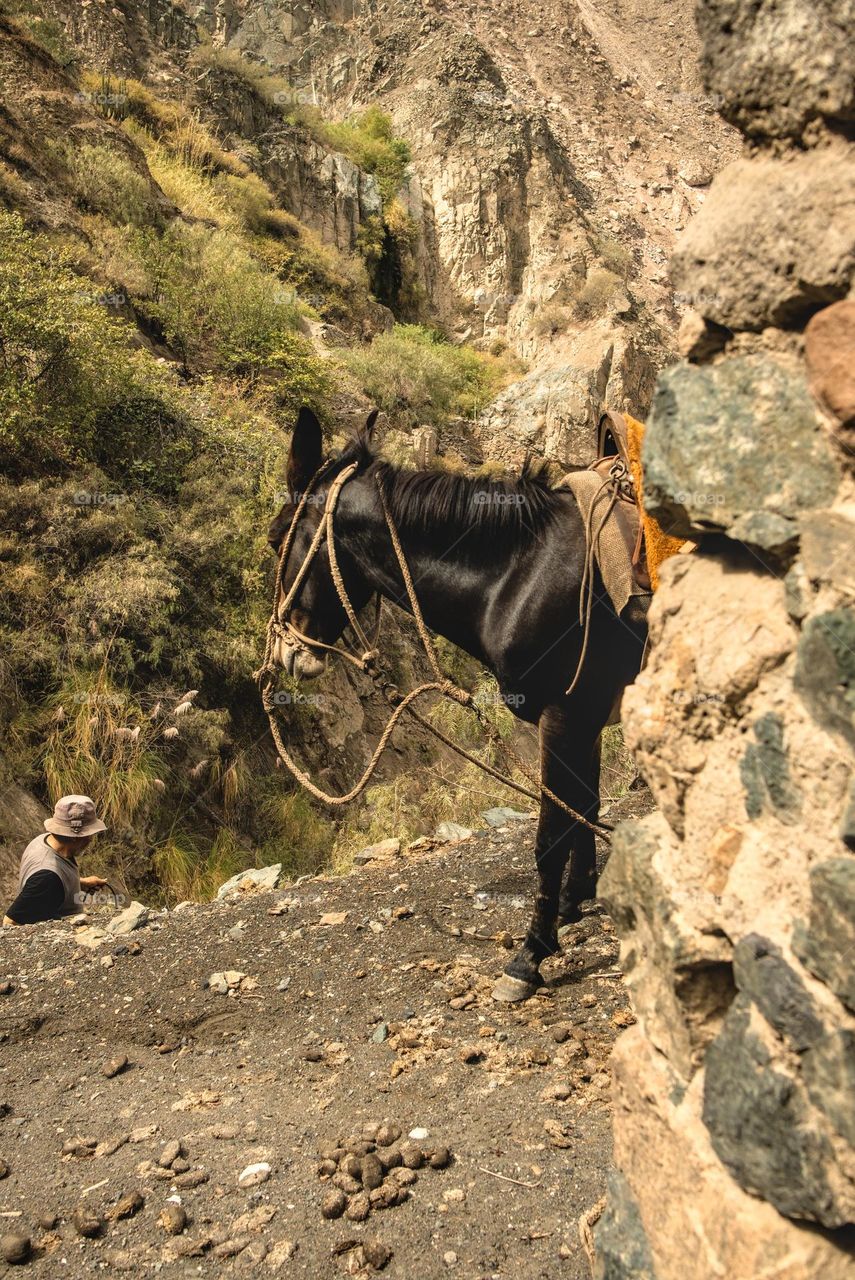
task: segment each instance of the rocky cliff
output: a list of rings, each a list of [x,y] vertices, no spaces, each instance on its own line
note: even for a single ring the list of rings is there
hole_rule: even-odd
[[[647,500],[669,530],[700,541],[696,554],[671,561],[653,606],[651,661],[625,700],[625,730],[658,804],[657,814],[620,828],[601,890],[615,911],[639,1024],[623,1035],[614,1053],[616,1175],[599,1233],[601,1278],[786,1277],[790,1280],[850,1275],[855,1214],[855,1142],[851,1103],[855,1081],[855,846],[852,761],[855,618],[851,564],[855,541],[852,462],[855,236],[852,62],[841,55],[855,15],[849,4],[725,4],[704,0],[697,12],[706,85],[747,138],[745,155],[715,178],[708,200],[678,241],[671,268],[676,289],[694,293],[696,310],[681,332],[685,361],[659,377],[645,444]]]
[[[283,78],[282,98],[342,117],[368,104],[382,105],[411,149],[412,165],[398,198],[418,232],[409,269],[415,298],[456,336],[496,350],[507,345],[529,369],[498,401],[480,410],[468,452],[516,463],[529,451],[567,463],[585,461],[593,449],[593,429],[602,401],[645,415],[657,370],[674,356],[673,332],[690,299],[671,284],[665,266],[676,234],[699,207],[713,175],[735,152],[734,134],[715,112],[715,99],[700,82],[690,4],[640,3],[560,4],[297,3],[292,0],[203,0],[177,12],[161,0],[146,23],[136,6],[65,8],[68,27],[94,64],[169,83],[200,37]],[[374,206],[353,172],[327,173],[321,157],[296,155],[293,137],[270,135],[267,122],[227,111],[231,133],[261,147],[263,171],[296,214],[341,247]],[[342,189],[349,190],[358,210],[341,218]],[[186,29],[187,12],[196,20],[195,34]]]

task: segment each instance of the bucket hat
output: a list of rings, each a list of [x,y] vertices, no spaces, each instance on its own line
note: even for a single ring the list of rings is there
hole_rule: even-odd
[[[53,815],[44,821],[44,828],[52,834],[69,838],[79,838],[93,835],[106,831],[106,826],[97,816],[94,803],[89,797],[76,795],[62,797],[56,804]]]

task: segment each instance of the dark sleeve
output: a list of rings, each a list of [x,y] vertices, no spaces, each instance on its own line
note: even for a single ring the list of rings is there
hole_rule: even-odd
[[[63,882],[54,871],[44,870],[36,872],[27,879],[14,902],[9,906],[5,914],[19,925],[34,923],[59,917],[64,902],[65,894]]]

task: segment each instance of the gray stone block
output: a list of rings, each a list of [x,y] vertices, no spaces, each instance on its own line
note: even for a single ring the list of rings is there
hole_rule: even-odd
[[[839,734],[855,749],[855,609],[841,608],[813,616],[805,625],[798,645],[794,683],[815,721],[828,731]]]
[[[814,865],[810,872],[811,904],[809,924],[796,928],[793,945],[795,953],[810,971],[826,985],[855,1013],[855,858],[841,856]]]
[[[709,1047],[706,1058],[703,1117],[716,1153],[744,1189],[764,1198],[786,1216],[811,1220],[835,1229],[852,1220],[851,1205],[838,1203],[828,1178],[835,1164],[834,1150],[803,1085],[776,1046],[773,1033],[763,1024],[746,994],[741,994],[733,1005],[716,1040]]]
[[[793,531],[790,523],[803,511],[829,503],[840,482],[831,449],[819,426],[814,405],[803,378],[763,357],[738,357],[712,368],[678,365],[661,374],[643,444],[646,509],[670,532],[690,539],[716,531],[774,553],[789,545]]]
[[[609,1172],[607,1183],[607,1200],[606,1207],[594,1230],[596,1254],[594,1280],[657,1280],[649,1245],[634,1196],[627,1179],[617,1170]]]

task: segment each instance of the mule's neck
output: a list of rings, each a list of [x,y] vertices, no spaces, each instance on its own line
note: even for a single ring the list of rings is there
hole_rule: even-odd
[[[428,627],[480,660],[486,659],[483,642],[485,611],[488,601],[510,569],[485,547],[477,529],[451,534],[442,528],[414,527],[400,520],[397,529],[422,615]],[[344,487],[335,516],[336,545],[350,556],[353,570],[364,578],[371,589],[412,614],[412,608],[373,477],[359,476]]]

